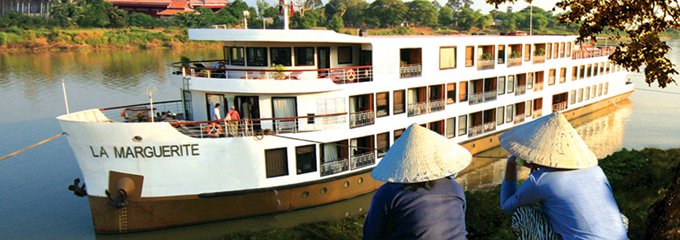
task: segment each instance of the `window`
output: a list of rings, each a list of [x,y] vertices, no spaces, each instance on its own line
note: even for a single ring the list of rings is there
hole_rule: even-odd
[[[585,92],[584,94],[585,100],[589,100],[590,98],[590,86],[586,87],[585,88]]]
[[[506,123],[508,122],[512,122],[514,117],[514,105],[511,104],[506,106],[507,111],[506,114]]]
[[[446,121],[446,137],[449,138],[454,138],[455,136],[455,122],[456,118],[454,117],[450,118],[449,117]]]
[[[393,103],[393,110],[394,114],[400,114],[405,112],[405,90],[395,90],[397,91],[393,91],[394,102]]]
[[[306,146],[302,146],[296,147],[297,174],[301,174],[311,172],[316,172],[316,145],[308,145]]]
[[[288,175],[287,157],[287,153],[286,148],[280,148],[278,149],[273,149],[265,150],[266,177],[269,178]]]
[[[515,85],[514,80],[515,76],[513,75],[511,75],[506,78],[508,78],[507,87],[507,92],[509,93],[513,93],[514,91],[514,87]]]
[[[230,50],[230,64],[232,65],[243,66],[244,64],[244,48],[242,47],[231,47]]]
[[[466,48],[465,65],[466,67],[470,67],[474,65],[474,47],[472,46],[467,46]]]
[[[394,142],[396,142],[398,138],[402,135],[405,130],[406,129],[401,128],[403,129],[400,129],[394,130]]]
[[[315,65],[314,60],[314,48],[312,47],[296,47],[295,50],[295,65],[298,66],[313,66]]]
[[[456,99],[456,83],[448,83],[447,86],[447,100],[446,98],[447,104],[451,104],[455,103]]]
[[[248,48],[246,49],[247,53],[247,65],[250,66],[267,66],[267,57],[266,48]]]
[[[548,84],[549,85],[553,85],[555,84],[556,70],[557,69],[549,69]]]
[[[440,50],[440,69],[451,69],[456,68],[456,47],[441,47]]]
[[[561,68],[560,71],[560,75],[559,82],[562,83],[566,82],[566,72],[567,68]]]
[[[271,48],[271,60],[272,65],[279,64],[285,66],[291,66],[291,49],[289,48]]]
[[[566,57],[571,57],[571,53],[572,49],[571,44],[572,44],[571,42],[567,42],[566,45]]]
[[[579,103],[583,101],[583,88],[579,88],[581,89],[578,89],[578,101]]]
[[[352,47],[348,47],[350,46],[346,47],[338,47],[338,64],[351,64],[352,62],[353,57],[352,56]]]
[[[532,116],[532,112],[533,110],[532,106],[533,102],[532,100],[528,100],[527,102],[526,100],[525,107],[525,117],[527,117]]]
[[[458,136],[461,136],[467,134],[467,115],[462,115],[458,117]]]
[[[498,95],[501,95],[505,93],[505,77],[498,77],[497,92]]]
[[[444,125],[444,120],[441,120],[437,121],[431,122],[427,124],[429,129],[443,136],[444,136],[445,132]]]
[[[497,48],[497,63],[500,64],[504,64],[505,62],[505,56],[506,58],[505,50],[505,46],[503,45],[498,45]]]
[[[531,89],[533,88],[534,78],[534,74],[530,72],[526,74],[527,79],[526,83],[526,87],[527,89]]]
[[[604,84],[604,91],[603,89],[604,95],[606,95],[608,94],[608,88],[609,84],[610,83],[606,82]]]
[[[530,58],[532,54],[531,53],[531,44],[525,44],[524,47],[524,61],[530,61]]]
[[[596,94],[597,88],[597,86],[596,85],[592,85],[591,90],[591,98],[595,98],[597,93]]]
[[[461,83],[460,81],[459,92],[459,101],[462,102],[467,101],[468,96],[467,95],[467,81],[462,81]]]
[[[552,43],[547,43],[546,52],[546,59],[551,59],[552,57]]]
[[[390,144],[389,143],[389,132],[385,132],[377,135],[377,156],[378,158],[382,157],[386,154],[389,149]]]
[[[576,102],[576,90],[572,90],[570,93],[570,104],[575,104]]]
[[[376,112],[377,117],[389,116],[389,92],[382,92],[376,94],[377,98],[377,114]]]

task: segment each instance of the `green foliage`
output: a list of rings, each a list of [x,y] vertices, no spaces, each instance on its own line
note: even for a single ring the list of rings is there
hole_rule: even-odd
[[[452,24],[453,24],[454,20],[453,14],[453,10],[449,7],[448,6],[444,6],[439,9],[438,16],[438,23],[443,26],[448,26]]]
[[[408,8],[408,12],[415,13],[419,14],[408,14],[407,17],[410,23],[414,23],[418,26],[433,26],[437,25],[438,19],[437,13],[438,14],[437,10],[434,5],[430,2],[426,0],[413,0],[407,4]]]
[[[377,24],[381,27],[389,27],[396,26],[402,23],[405,19],[405,15],[408,8],[405,3],[400,0],[376,0],[370,4],[367,11],[371,13],[371,18],[375,19],[372,22]]]
[[[140,27],[150,28],[166,26],[167,22],[163,20],[158,18],[154,18],[146,14],[140,13],[133,13],[128,16],[128,20],[127,21],[129,25],[129,26]]]
[[[48,21],[44,18],[35,16],[30,16],[21,14],[14,12],[10,12],[0,16],[0,28],[16,27],[20,27],[28,29],[31,28],[36,28],[48,26]]]
[[[343,24],[342,17],[338,14],[332,16],[327,25],[329,29],[333,30],[337,32],[340,32],[341,28],[344,27],[344,22]]]

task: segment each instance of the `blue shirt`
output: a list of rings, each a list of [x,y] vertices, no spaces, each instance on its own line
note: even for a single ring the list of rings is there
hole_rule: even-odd
[[[588,169],[568,170],[563,170],[548,168],[542,168],[530,174],[528,178],[517,191],[517,181],[504,180],[501,189],[501,210],[507,214],[513,213],[517,207],[539,203],[543,211],[547,216],[555,232],[561,235],[563,239],[627,239],[627,234],[622,221],[621,215],[612,193],[610,185],[605,175],[599,165]]]
[[[405,189],[406,184],[400,183],[387,183],[380,187],[374,194],[369,211],[365,220],[362,239],[465,239],[466,234],[465,225],[465,210],[466,202],[463,189],[457,182],[448,178],[443,178],[434,181],[434,186],[429,189],[419,188],[416,191]]]

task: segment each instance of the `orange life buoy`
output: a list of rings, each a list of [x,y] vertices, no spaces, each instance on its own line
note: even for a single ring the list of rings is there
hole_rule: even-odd
[[[351,82],[355,80],[356,78],[356,74],[354,70],[352,69],[350,69],[346,71],[346,80],[350,81]]]
[[[223,129],[222,126],[217,123],[213,122],[214,123],[209,124],[207,128],[206,127],[205,132],[208,136],[213,137],[219,136],[222,132]]]
[[[126,114],[127,108],[124,108],[122,112],[120,114],[121,117],[125,118],[126,116]]]

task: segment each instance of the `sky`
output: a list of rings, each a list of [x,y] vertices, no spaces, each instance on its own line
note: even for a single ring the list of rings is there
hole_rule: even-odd
[[[481,10],[481,12],[486,13],[494,9],[494,6],[486,3],[484,0],[473,0],[472,8]],[[530,5],[528,3],[522,0],[518,0],[515,4],[505,4],[499,5],[499,10],[504,11],[506,10],[508,6],[512,6],[513,11],[518,11]],[[552,9],[555,5],[558,0],[534,0],[534,5],[542,8],[548,11]],[[256,6],[256,0],[246,0],[249,6]],[[271,5],[278,4],[278,0],[267,0]],[[443,6],[448,0],[436,0]],[[324,4],[328,2],[328,0],[323,0]],[[370,4],[373,0],[367,0]],[[407,2],[407,1],[401,0]]]

